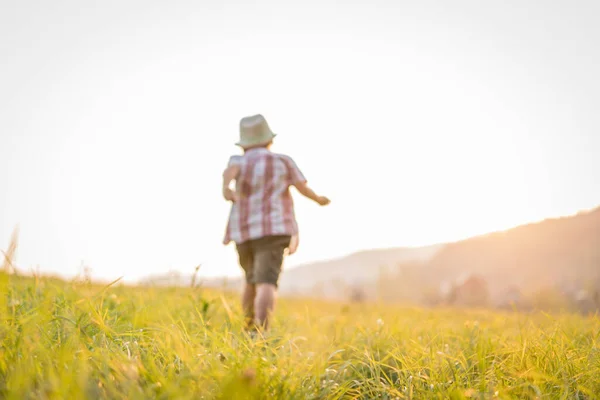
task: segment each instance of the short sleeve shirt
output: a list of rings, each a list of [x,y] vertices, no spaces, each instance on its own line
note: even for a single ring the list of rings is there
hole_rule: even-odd
[[[287,235],[292,236],[298,234],[298,227],[295,216],[293,200],[289,188],[293,185],[306,181],[304,176],[291,157],[285,155],[274,153],[264,148],[249,149],[243,156],[232,156],[229,161],[229,166],[238,166],[240,170],[236,180],[236,189],[238,196],[238,201],[232,204],[224,240],[225,245],[232,241],[238,244],[267,236]]]

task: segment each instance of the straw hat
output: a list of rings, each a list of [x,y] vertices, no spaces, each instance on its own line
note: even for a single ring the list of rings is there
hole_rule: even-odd
[[[276,135],[272,132],[266,120],[261,114],[242,118],[240,122],[240,141],[236,145],[245,148],[255,147],[265,145],[272,141]]]

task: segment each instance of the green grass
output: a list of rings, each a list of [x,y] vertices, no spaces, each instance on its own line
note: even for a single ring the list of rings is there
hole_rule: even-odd
[[[240,309],[237,297],[203,289],[106,287],[48,279],[18,278],[0,274],[0,398],[15,399],[41,398],[58,399],[98,398],[223,399],[249,398],[318,399],[417,399],[510,398],[593,399],[600,393],[600,319],[593,317],[438,309],[434,310],[376,305],[355,305],[307,300],[280,300],[272,329],[266,337],[251,338],[242,332]]]

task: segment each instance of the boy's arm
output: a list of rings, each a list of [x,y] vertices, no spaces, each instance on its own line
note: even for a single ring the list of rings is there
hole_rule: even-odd
[[[231,183],[234,179],[236,179],[240,171],[239,165],[232,165],[227,167],[223,173],[223,182],[222,189],[223,197],[228,201],[236,202],[238,199],[237,193],[229,187]]]
[[[310,188],[305,180],[295,183],[294,185],[299,192],[306,197],[316,202],[322,206],[329,205],[330,201],[327,197],[318,195]]]
[[[296,164],[291,158],[287,157],[286,159],[290,175],[290,184],[294,186],[302,195],[314,201],[323,206],[328,205],[331,201],[326,197],[317,195],[308,185],[306,179]]]

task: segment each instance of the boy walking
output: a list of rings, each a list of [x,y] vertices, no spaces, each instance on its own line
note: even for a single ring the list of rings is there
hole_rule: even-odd
[[[292,185],[303,195],[323,206],[330,203],[329,199],[323,196],[319,196],[307,186],[307,180],[290,156],[270,152],[274,136],[262,114],[243,118],[240,122],[240,141],[236,144],[244,149],[244,155],[231,157],[228,165],[223,174],[223,197],[232,204],[224,240],[224,244],[235,242],[241,268],[245,271],[246,280],[242,303],[248,327],[252,327],[255,323],[264,328],[268,328],[269,315],[274,309],[277,287],[286,248],[289,254],[293,254],[298,244],[298,227],[295,217],[293,201],[289,189]],[[235,181],[235,191],[230,186],[232,181]]]

